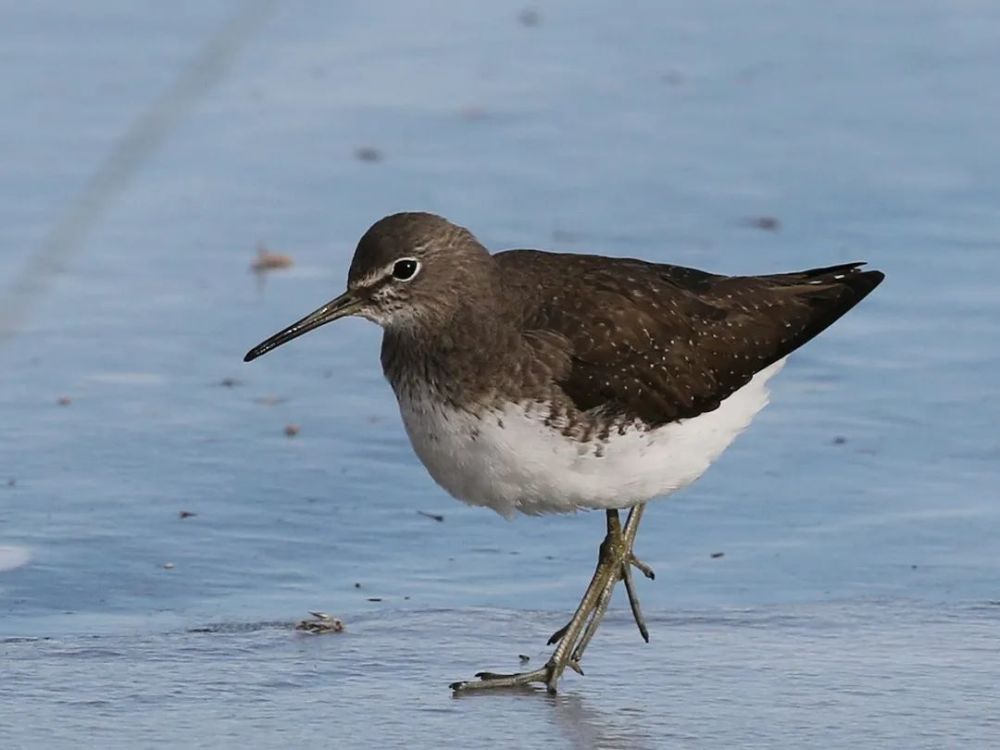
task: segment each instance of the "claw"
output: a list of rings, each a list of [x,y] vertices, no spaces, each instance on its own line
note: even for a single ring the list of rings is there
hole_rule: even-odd
[[[568,624],[555,632],[547,641],[547,645],[553,645],[560,641],[564,636],[568,630],[570,624]]]
[[[634,554],[630,553],[628,562],[642,572],[645,577],[651,580],[655,579],[655,573],[652,568],[637,558]]]

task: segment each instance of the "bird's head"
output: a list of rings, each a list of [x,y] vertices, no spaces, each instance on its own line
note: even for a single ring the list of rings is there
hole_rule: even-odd
[[[453,319],[470,300],[476,300],[489,291],[492,257],[469,231],[433,214],[425,213],[399,213],[384,218],[375,223],[359,241],[350,267],[346,292],[263,342],[248,352],[243,361],[249,361],[313,329],[343,317],[354,315],[368,319],[389,330],[432,330]]]

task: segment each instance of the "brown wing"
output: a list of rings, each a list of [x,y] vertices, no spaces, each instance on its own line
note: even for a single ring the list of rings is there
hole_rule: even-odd
[[[502,267],[509,269],[514,284],[544,285],[541,305],[523,312],[523,329],[561,341],[567,355],[555,378],[576,408],[639,418],[653,426],[709,412],[758,372],[813,338],[866,296],[884,277],[879,271],[861,271],[859,263],[771,276],[725,277],[686,268],[621,259],[609,266],[606,258],[509,250],[496,256]],[[522,273],[528,266],[535,266],[536,273]]]

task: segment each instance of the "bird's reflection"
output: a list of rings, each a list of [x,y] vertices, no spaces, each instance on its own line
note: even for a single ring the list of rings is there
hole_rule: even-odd
[[[647,717],[642,707],[634,706],[600,709],[577,694],[562,692],[555,695],[548,695],[543,688],[522,687],[487,692],[455,694],[454,698],[461,701],[482,700],[494,706],[500,693],[513,698],[516,702],[529,701],[535,708],[541,703],[547,703],[553,720],[551,724],[552,728],[565,737],[573,750],[661,750],[665,747],[661,732],[654,733],[644,726]]]
[[[595,707],[579,695],[571,693],[560,693],[548,697],[554,708],[555,723],[575,750],[644,750],[664,747],[662,743],[656,742],[643,725],[644,712],[638,707],[625,710],[603,710]]]

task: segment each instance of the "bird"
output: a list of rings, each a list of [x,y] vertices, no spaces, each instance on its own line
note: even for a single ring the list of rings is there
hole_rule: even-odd
[[[769,381],[782,368],[788,355],[831,325],[879,285],[885,274],[857,262],[788,273],[734,276],[635,259],[515,248],[493,254],[468,230],[432,213],[408,212],[385,216],[369,228],[356,247],[343,293],[247,352],[247,362],[340,317],[359,316],[382,327],[381,367],[396,397],[410,445],[433,479],[448,493],[467,504],[489,508],[506,517],[603,509],[607,528],[590,582],[571,620],[548,640],[556,648],[543,667],[519,673],[484,672],[449,685],[456,692],[538,685],[553,693],[567,668],[583,674],[581,660],[600,624],[617,583],[623,583],[641,637],[650,640],[631,569],[653,579],[654,571],[633,552],[639,524],[649,501],[671,495],[697,480],[769,402]]]

